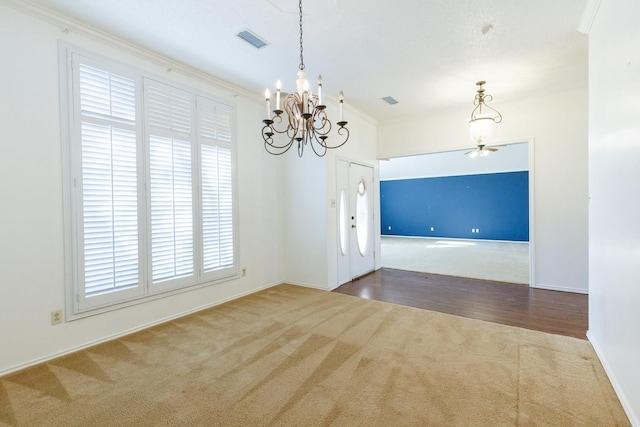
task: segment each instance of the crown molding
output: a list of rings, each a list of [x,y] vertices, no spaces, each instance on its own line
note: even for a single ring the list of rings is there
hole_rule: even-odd
[[[587,0],[578,28],[578,31],[584,34],[589,34],[592,25],[594,21],[600,6],[601,0]]]
[[[27,0],[0,0],[0,4],[54,26],[59,27],[62,32],[79,34],[92,40],[112,47],[119,48],[169,70],[181,73],[185,75],[217,86],[233,92],[234,96],[241,95],[257,102],[261,101],[260,97],[248,89],[241,87],[177,60],[141,46],[107,32],[92,27],[80,21]]]

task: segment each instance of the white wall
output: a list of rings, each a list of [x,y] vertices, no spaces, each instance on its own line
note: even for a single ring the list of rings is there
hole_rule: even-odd
[[[485,156],[472,158],[465,154],[470,150],[459,150],[428,154],[392,158],[380,160],[380,177],[381,181],[390,180],[424,178],[468,175],[527,171],[529,167],[529,142],[521,142],[497,147],[498,151]]]
[[[325,205],[327,191],[326,182],[325,158],[318,158],[308,146],[305,150],[302,158],[298,158],[297,149],[294,145],[287,153],[280,156],[283,164],[283,187],[280,189],[284,221],[282,238],[284,242],[283,264],[284,280],[288,283],[323,289],[327,288],[327,254],[326,250],[327,216]],[[271,156],[265,152],[264,156]]]
[[[534,225],[535,259],[535,287],[582,292],[588,292],[588,283],[587,128],[588,122],[587,101],[587,87],[561,91],[508,103],[492,103],[504,116],[503,122],[495,126],[493,141],[490,145],[535,139]],[[428,117],[416,117],[396,121],[379,123],[378,158],[384,158],[457,150],[474,147],[469,140],[467,120],[469,111],[460,109]],[[492,93],[497,101],[501,94]]]
[[[0,299],[0,375],[35,362],[250,292],[282,281],[280,225],[274,226],[272,219],[278,218],[281,176],[274,159],[264,155],[259,139],[262,104],[232,87],[179,65],[100,35],[54,15],[41,15],[37,10],[18,10],[0,2],[0,53],[4,59],[0,72],[0,80],[5,82],[0,103],[3,137],[0,141]],[[58,58],[58,40],[72,44],[133,65],[155,74],[235,102],[237,117],[240,264],[247,267],[247,277],[54,326],[50,325],[50,311],[65,307],[61,141]],[[67,26],[72,29],[68,34],[62,30]],[[16,8],[28,7],[16,4]]]
[[[589,34],[590,87],[589,112],[589,160],[590,208],[589,240],[590,258],[589,336],[634,426],[640,426],[640,312],[640,230],[637,225],[640,214],[640,168],[637,163],[640,158],[640,98],[637,91],[640,86],[640,3],[636,0],[603,0]]]
[[[310,148],[306,147],[302,158],[298,158],[295,147],[281,157],[284,176],[283,195],[284,223],[282,236],[284,240],[283,276],[285,282],[322,289],[334,289],[337,285],[337,260],[338,256],[336,198],[336,156],[369,164],[376,166],[376,123],[367,116],[349,108],[347,103],[344,119],[348,121],[350,137],[347,143],[342,147],[328,151],[325,157],[318,158]],[[336,100],[327,100],[329,119],[335,122],[338,110]],[[336,144],[339,139],[335,126],[327,142]],[[376,223],[376,245],[378,255],[380,246],[379,219]],[[374,209],[374,215],[379,218],[379,204],[377,200]],[[374,187],[378,189],[378,181],[374,176]]]

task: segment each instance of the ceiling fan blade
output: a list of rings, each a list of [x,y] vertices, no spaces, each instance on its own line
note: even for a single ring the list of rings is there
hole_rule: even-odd
[[[473,150],[471,150],[465,153],[464,154],[464,155],[468,155],[476,151],[475,149]]]
[[[490,147],[486,147],[482,150],[489,151],[493,152],[498,151],[498,150],[499,149]]]

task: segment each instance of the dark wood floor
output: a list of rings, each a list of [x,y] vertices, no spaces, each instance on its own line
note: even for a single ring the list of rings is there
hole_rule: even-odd
[[[465,317],[585,339],[588,323],[588,295],[531,288],[527,285],[506,283],[389,269],[382,269],[338,287],[334,292],[441,312]]]

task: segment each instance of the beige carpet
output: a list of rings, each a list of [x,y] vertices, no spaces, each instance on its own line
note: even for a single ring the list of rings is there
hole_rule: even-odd
[[[381,236],[381,261],[383,267],[411,271],[512,283],[529,284],[529,242],[512,242],[454,239],[427,238],[421,237],[412,238],[391,236]]]
[[[527,330],[295,286],[282,285],[266,291],[0,378],[0,424],[34,426],[146,426],[246,426],[263,425],[306,426],[337,425],[387,426],[404,425],[465,426],[527,425],[576,426],[630,425],[588,341]]]

